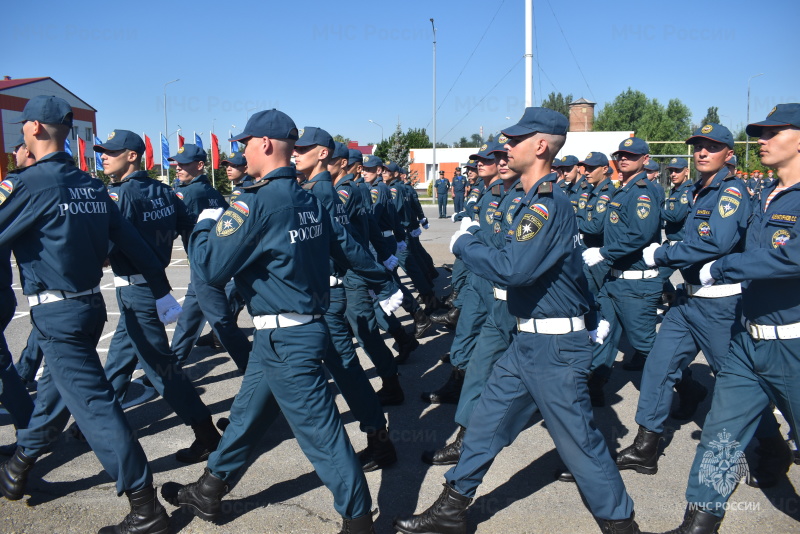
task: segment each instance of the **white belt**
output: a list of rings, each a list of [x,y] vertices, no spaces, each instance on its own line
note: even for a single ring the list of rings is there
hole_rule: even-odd
[[[525,319],[517,319],[518,330],[523,332],[558,335],[564,334],[585,329],[584,319],[580,317],[574,317],[570,318]]]
[[[650,269],[641,271],[637,270],[622,271],[612,268],[610,271],[612,276],[617,278],[628,279],[649,279],[657,277],[659,273],[658,269]]]
[[[684,285],[687,293],[690,297],[709,298],[718,298],[731,296],[741,294],[741,283],[731,284],[721,284],[704,287],[699,285],[694,285],[686,283]]]
[[[796,323],[785,325],[758,325],[747,321],[746,324],[747,331],[754,340],[762,340],[791,339],[800,338],[800,323]]]
[[[28,296],[28,302],[31,307],[43,304],[55,302],[87,295],[95,294],[100,292],[100,287],[98,286],[92,289],[80,292],[71,292],[56,290],[48,291],[44,291],[32,296]]]
[[[114,276],[114,283],[115,287],[123,287],[133,285],[148,284],[143,275],[139,274],[133,274],[135,275],[123,276]]]
[[[385,237],[389,237],[393,236],[393,232],[392,230],[389,230],[382,232],[382,236]]]
[[[494,287],[493,289],[494,297],[494,298],[498,300],[507,301],[507,290]]]
[[[335,277],[336,276],[329,276],[329,287],[339,287],[343,285],[343,279]]]
[[[261,315],[253,317],[253,321],[254,325],[257,330],[282,328],[306,324],[321,317],[321,315],[309,315],[293,313],[286,313],[275,315]]]
[[[671,240],[669,241],[668,241],[670,246],[672,246],[679,242],[680,241],[675,240]]]

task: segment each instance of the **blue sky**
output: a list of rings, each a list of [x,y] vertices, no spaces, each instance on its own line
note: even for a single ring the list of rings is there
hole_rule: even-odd
[[[216,3],[205,0],[179,4],[146,1],[130,4],[87,2],[58,3],[49,0],[32,5],[17,1],[5,6],[4,31],[0,34],[3,74],[17,78],[50,76],[97,109],[100,137],[117,127],[157,136],[164,128],[163,84],[179,77],[166,91],[170,134],[180,125],[188,138],[194,130],[207,137],[212,126],[221,139],[244,126],[248,114],[275,106],[291,115],[299,126],[319,126],[363,143],[380,141],[381,128],[388,138],[399,120],[403,128],[426,127],[431,134],[432,100],[432,16],[437,27],[438,139],[450,143],[483,129],[485,136],[519,119],[524,107],[524,6],[523,0],[366,2],[255,2]],[[598,102],[598,109],[630,86],[665,104],[671,98],[681,98],[699,123],[709,106],[718,106],[722,122],[735,130],[746,122],[747,78],[763,72],[751,85],[751,120],[762,119],[777,102],[800,101],[800,8],[795,0],[762,2],[679,1],[663,3],[535,0],[534,104],[553,90]]]

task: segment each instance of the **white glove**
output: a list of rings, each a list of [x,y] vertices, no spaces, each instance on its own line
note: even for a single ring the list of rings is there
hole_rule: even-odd
[[[407,249],[407,245],[406,245],[405,241],[397,241],[397,252],[400,253],[401,253]]]
[[[224,212],[224,209],[220,208],[215,208],[213,209],[209,208],[203,210],[199,215],[197,221],[198,223],[203,220],[207,219],[211,219],[217,222]]]
[[[699,278],[701,283],[703,287],[707,287],[714,284],[715,280],[711,274],[711,267],[715,262],[715,260],[704,265],[701,269],[699,273]]]
[[[605,259],[600,252],[600,248],[594,247],[596,248],[589,248],[582,253],[583,260],[587,266],[591,267],[600,263]]]
[[[656,265],[654,258],[655,251],[661,246],[657,243],[653,243],[643,249],[642,254],[643,252],[643,259],[648,267],[655,267]]]
[[[466,217],[461,220],[460,231],[464,232],[468,232],[470,228],[475,227],[480,227],[479,223],[469,218]]]
[[[607,320],[603,319],[598,322],[597,329],[593,332],[595,332],[595,336],[593,341],[599,344],[603,344],[604,341],[610,332],[610,324]]]
[[[168,293],[167,295],[156,300],[157,314],[162,323],[166,325],[176,322],[179,318],[182,312],[182,308],[180,305],[172,295]]]
[[[469,232],[465,232],[460,230],[456,232],[455,232],[451,239],[450,244],[450,249],[451,253],[454,253],[454,246],[459,237],[469,234]]]
[[[453,223],[458,222],[457,218],[456,218],[458,214],[457,213],[453,213],[450,218]]]
[[[399,308],[403,300],[402,291],[398,290],[388,298],[379,302],[380,306],[387,315],[391,315],[393,312]]]
[[[417,237],[421,235],[422,231],[418,228],[411,231],[410,230],[410,235],[413,237]]]
[[[394,255],[390,255],[387,259],[382,262],[386,269],[390,271],[392,271],[398,266],[399,262],[398,258]]]

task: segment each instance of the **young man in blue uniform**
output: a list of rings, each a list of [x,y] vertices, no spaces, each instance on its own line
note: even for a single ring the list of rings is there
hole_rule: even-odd
[[[120,525],[102,528],[101,533],[137,532],[160,533],[168,530],[167,514],[156,498],[146,457],[131,428],[104,373],[96,348],[106,320],[106,311],[99,284],[110,241],[129,255],[150,286],[159,318],[164,323],[174,322],[180,314],[180,307],[169,293],[170,287],[160,262],[132,225],[123,218],[101,182],[78,170],[72,158],[62,148],[72,125],[72,111],[67,101],[53,96],[38,96],[29,100],[21,116],[26,147],[36,156],[36,163],[0,184],[0,247],[11,247],[19,264],[24,293],[28,296],[32,323],[48,362],[39,384],[37,401],[28,428],[18,431],[18,447],[13,457],[0,465],[0,492],[11,501],[23,497],[28,476],[36,460],[59,435],[72,413],[107,473],[115,480],[118,493],[126,492],[132,510]]]
[[[439,218],[447,218],[447,208],[448,192],[451,187],[450,182],[445,177],[445,171],[439,171],[439,178],[434,183],[434,188],[436,192],[439,209]]]
[[[744,252],[726,255],[699,268],[698,279],[702,286],[713,289],[717,283],[728,284],[748,283],[742,285],[742,309],[746,330],[734,335],[723,366],[717,376],[711,409],[706,417],[686,491],[688,506],[682,523],[672,534],[711,534],[717,532],[724,516],[725,506],[737,483],[747,472],[744,451],[755,433],[764,410],[773,402],[796,431],[800,426],[800,399],[796,385],[800,347],[800,241],[798,234],[800,207],[800,103],[777,105],[764,120],[747,126],[746,135],[758,137],[761,163],[776,170],[778,180],[762,192],[761,202],[754,206],[754,216],[748,227]],[[732,211],[733,200],[719,206],[722,211]],[[791,463],[790,456],[782,460],[786,471]],[[743,195],[738,210],[748,200]]]
[[[333,492],[335,510],[343,517],[343,532],[363,534],[372,533],[371,499],[364,475],[340,419],[322,367],[330,335],[322,316],[328,307],[330,274],[326,259],[330,257],[370,279],[385,307],[396,288],[383,282],[386,272],[335,222],[316,197],[302,190],[296,181],[296,173],[290,162],[299,131],[289,116],[275,109],[253,114],[242,133],[234,140],[243,144],[249,172],[257,181],[222,214],[212,209],[201,214],[190,241],[189,254],[201,280],[220,288],[234,275],[244,295],[255,326],[253,349],[242,384],[231,408],[230,422],[217,449],[209,458],[207,469],[197,482],[178,488],[165,486],[162,491],[166,499],[209,521],[218,516],[229,482],[239,475],[270,423],[282,410],[300,445],[324,484]]]
[[[196,438],[189,448],[178,451],[176,459],[184,463],[194,463],[206,460],[218,444],[220,436],[212,421],[211,414],[179,366],[169,346],[169,341],[163,324],[159,321],[152,292],[130,257],[115,246],[109,253],[109,260],[113,271],[120,316],[116,330],[110,344],[105,365],[105,374],[120,401],[124,398],[137,362],[141,365],[153,386],[186,425],[191,426]],[[94,145],[95,152],[102,154],[104,171],[110,178],[109,195],[116,203],[124,218],[131,222],[165,269],[170,263],[173,245],[172,235],[182,235],[187,239],[193,227],[193,221],[188,215],[183,204],[169,187],[149,177],[147,171],[139,170],[146,145],[136,133],[125,130],[114,130],[104,144]]]
[[[604,242],[603,234],[608,213],[607,206],[612,194],[615,190],[613,183],[606,175],[609,168],[609,162],[607,156],[600,152],[591,152],[580,162],[584,167],[588,184],[591,186],[586,197],[581,198],[577,215],[579,228],[581,232],[581,240],[584,248],[602,247]],[[584,271],[590,292],[596,299],[609,271],[609,262],[601,262],[591,267],[584,265]]]
[[[561,113],[542,108],[527,108],[519,123],[502,131],[509,139],[507,144],[510,169],[520,173],[525,195],[517,206],[502,250],[482,243],[477,225],[455,233],[450,248],[476,273],[508,287],[508,309],[517,319],[519,333],[503,356],[496,363],[473,414],[464,439],[462,455],[457,465],[445,473],[445,488],[440,498],[422,514],[394,520],[396,530],[409,534],[437,533],[460,534],[466,531],[466,509],[497,454],[514,440],[537,410],[541,412],[560,455],[574,474],[591,512],[602,522],[605,533],[634,534],[640,532],[633,518],[633,504],[612,461],[603,436],[594,425],[586,384],[592,353],[583,315],[589,311],[580,255],[578,230],[569,201],[557,188],[555,175],[550,173],[552,159],[566,139],[568,120]]]
[[[451,185],[453,193],[454,212],[458,213],[462,211],[464,207],[464,202],[467,191],[467,180],[461,173],[461,168],[457,167],[454,172]]]
[[[670,158],[666,167],[672,186],[669,191],[669,195],[662,204],[661,213],[665,236],[668,242],[673,243],[683,239],[683,228],[688,212],[688,196],[692,183],[689,179],[689,168],[687,158]],[[663,281],[662,304],[672,304],[676,295],[675,288],[669,279],[675,270],[667,267],[659,267],[660,275]],[[687,411],[688,405],[677,415],[683,415],[682,419],[690,419],[692,414]]]

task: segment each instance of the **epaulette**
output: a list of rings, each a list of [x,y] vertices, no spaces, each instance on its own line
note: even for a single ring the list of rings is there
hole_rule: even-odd
[[[249,186],[241,187],[240,189],[244,191],[254,191],[258,189],[259,188],[266,186],[271,180],[266,179],[262,179],[261,181],[256,182],[253,184]]]
[[[537,192],[539,194],[551,194],[553,191],[553,187],[552,182],[547,181],[543,183],[538,187]]]
[[[515,188],[516,191],[523,191],[524,189],[523,185],[520,183],[518,183]]]
[[[300,186],[305,190],[310,190],[319,182],[315,181],[309,181],[304,183]]]
[[[493,195],[498,196],[502,195],[503,191],[503,187],[502,184],[497,184],[491,188],[491,191]]]
[[[636,185],[640,187],[645,187],[647,186],[646,182],[650,180],[642,179],[637,182]]]

